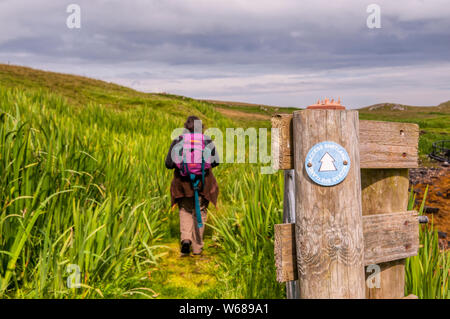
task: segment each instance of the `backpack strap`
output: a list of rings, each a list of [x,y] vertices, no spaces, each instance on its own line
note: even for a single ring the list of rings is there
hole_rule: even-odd
[[[186,155],[183,151],[183,154],[181,166],[182,170],[184,173],[185,174],[189,174],[189,171],[188,166],[186,160]]]
[[[202,177],[201,175],[202,181],[202,189],[203,189],[205,182],[204,184],[205,180],[205,162],[204,153],[206,148],[205,146],[202,150],[202,160],[201,171]],[[203,143],[204,136],[202,134],[202,139]]]
[[[194,197],[196,216],[197,218],[198,228],[204,227],[203,226],[201,214],[199,199],[199,192],[198,194],[199,188],[198,186],[200,181],[199,179],[196,179],[196,175],[194,174],[190,174],[190,177],[192,185],[194,189]]]
[[[196,215],[198,225],[198,229],[199,228],[203,227],[199,199],[199,187],[200,179],[196,178],[196,175],[189,172],[189,169],[186,160],[186,155],[184,152],[181,166],[185,174],[189,174],[192,186],[194,190],[194,200]],[[205,176],[204,167],[204,162],[203,151],[202,153],[202,175],[201,179],[202,183],[202,187],[203,189],[204,181],[204,174]]]
[[[203,190],[205,179],[205,170],[204,165],[205,167],[205,161],[203,156],[203,152],[202,155],[202,164],[201,169],[202,177],[201,175],[202,181],[202,188]]]

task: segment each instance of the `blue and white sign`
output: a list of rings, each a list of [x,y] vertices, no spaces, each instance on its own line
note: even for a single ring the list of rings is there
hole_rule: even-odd
[[[328,141],[324,141],[313,146],[309,151],[306,157],[305,164],[305,168],[308,175],[315,183],[324,186],[333,186],[338,184],[346,178],[350,168],[350,159],[346,150],[340,145],[334,142]]]

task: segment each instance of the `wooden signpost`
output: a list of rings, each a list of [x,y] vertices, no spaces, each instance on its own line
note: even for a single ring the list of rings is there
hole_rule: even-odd
[[[275,168],[286,170],[285,177],[284,224],[275,225],[275,259],[278,281],[287,283],[287,298],[400,298],[404,296],[404,259],[417,254],[419,245],[418,228],[419,220],[416,212],[407,211],[408,193],[408,168],[417,167],[419,130],[417,124],[368,121],[359,121],[357,111],[347,110],[338,103],[326,101],[296,112],[292,115],[282,114],[272,117],[272,126],[279,129],[279,139],[271,141],[279,146],[278,158],[273,159]],[[380,269],[378,285],[366,285],[366,279],[373,274],[373,269]],[[317,158],[313,160],[307,154],[315,154]],[[345,160],[337,158],[344,153]],[[337,152],[331,153],[333,146]],[[332,176],[324,180],[324,176]]]

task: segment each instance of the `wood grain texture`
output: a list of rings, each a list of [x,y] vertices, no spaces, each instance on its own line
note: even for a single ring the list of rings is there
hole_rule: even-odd
[[[293,135],[296,202],[296,225],[295,230],[298,274],[300,289],[300,298],[365,298],[363,254],[364,250],[361,205],[361,191],[359,159],[359,127],[358,112],[350,110],[339,111],[335,110],[301,110],[293,113]],[[306,154],[312,146],[323,141],[333,141],[340,144],[347,150],[352,164],[345,180],[339,184],[332,187],[324,187],[316,184],[309,178],[305,170],[304,165]]]
[[[278,147],[278,152],[272,152],[273,156],[272,160],[272,164],[275,169],[294,169],[292,150],[293,145],[292,142],[292,114],[277,114],[271,118],[272,129],[278,129],[279,135],[271,134],[272,144],[272,150],[274,147]]]
[[[360,123],[360,151],[362,164],[360,168],[414,168],[418,167],[418,150],[419,128],[417,124],[393,122],[371,121],[362,120]]]
[[[364,250],[364,261],[365,265],[376,264],[406,258],[412,256],[417,255],[419,247],[419,227],[418,216],[416,212],[404,212],[402,213],[396,213],[380,214],[363,216]]]
[[[407,208],[409,195],[408,191],[409,183],[409,176],[408,169],[361,169],[361,176],[362,198],[363,215],[369,215],[392,212],[404,212]]]
[[[360,151],[360,168],[414,168],[418,167],[418,147],[419,129],[418,125],[409,123],[386,122],[361,120],[360,123],[359,135],[360,141],[359,147]],[[280,152],[274,152],[273,165],[275,169],[293,169],[292,114],[279,114],[272,117],[272,128],[279,128],[280,134],[278,139],[276,135],[272,135],[272,145],[278,145]]]
[[[380,213],[399,212],[406,211],[408,202],[408,185],[409,187],[408,169],[361,169],[362,187],[362,195],[363,215],[375,215]],[[380,288],[372,288],[366,287],[366,298],[371,299],[395,299],[404,297],[405,273],[405,259],[398,260],[377,264],[381,267],[380,280]],[[366,278],[371,274],[366,269]],[[418,235],[418,226],[417,228],[417,237]]]
[[[276,224],[274,227],[275,234],[274,239],[274,247],[276,271],[276,275],[277,281],[282,282],[297,280],[297,266],[296,261],[292,257],[295,253],[296,250],[295,245],[295,234],[294,230],[295,224],[291,223],[285,224]]]
[[[419,246],[419,236],[418,217],[417,212],[413,211],[408,212],[392,213],[363,216],[364,258],[364,265],[367,266],[373,264],[384,263],[387,261],[393,261],[417,255]],[[284,275],[276,278],[281,282],[285,281],[285,277],[294,280],[298,278],[297,274],[290,274],[293,269],[290,263],[286,260],[289,256],[290,251],[294,254],[290,257],[294,262],[296,259],[296,251],[292,248],[296,246],[294,242],[295,235],[289,232],[296,230],[291,226],[294,224],[280,224],[275,226],[275,238],[277,238],[275,245],[275,251],[281,251],[275,256],[283,256],[283,262],[290,267],[278,270]],[[277,267],[284,267],[279,261],[276,261]],[[283,232],[279,232],[282,228]]]

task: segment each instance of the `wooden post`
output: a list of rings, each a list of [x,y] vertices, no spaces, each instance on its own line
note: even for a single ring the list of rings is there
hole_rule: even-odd
[[[351,207],[353,202],[340,188],[347,182],[350,175],[340,184],[331,188],[342,193],[341,194],[313,184],[302,167],[306,151],[316,141],[323,141],[323,136],[341,144],[351,153],[347,144],[333,138],[337,136],[348,142],[354,137],[338,130],[343,118],[334,117],[327,112],[325,118],[297,114],[295,135],[293,131],[293,116],[288,114],[277,114],[272,119],[272,127],[280,129],[281,137],[278,141],[281,152],[274,154],[275,167],[284,170],[295,168],[296,190],[296,223],[275,224],[275,261],[277,268],[277,281],[284,282],[302,279],[300,285],[300,298],[344,297],[361,298],[342,293],[346,288],[336,293],[340,284],[346,285],[351,279],[347,276],[336,276],[340,269],[350,270],[348,264],[349,258],[341,258],[352,251],[343,246],[354,243],[346,237],[342,227],[343,216],[347,216],[348,212],[341,212],[345,200]],[[417,255],[419,247],[419,218],[415,211],[407,211],[408,193],[408,168],[418,168],[418,148],[419,128],[416,124],[391,122],[367,121],[361,120],[359,124],[359,139],[353,141],[359,148],[360,180],[353,180],[354,183],[361,183],[361,192],[364,266],[368,266],[366,276],[373,278],[374,264],[380,265],[380,280],[371,281],[365,288],[365,296],[372,299],[379,298],[412,298],[404,297],[404,266],[405,258]],[[335,104],[320,103],[309,109],[337,108]],[[320,286],[327,280],[333,280],[333,275],[337,280],[324,289],[324,293],[320,293]],[[329,217],[335,218],[332,222],[326,223]],[[297,185],[303,185],[304,189],[300,189]],[[350,219],[359,225],[357,220]],[[347,124],[351,121],[345,118]]]
[[[296,208],[295,230],[298,274],[300,290],[300,298],[365,298],[364,253],[364,245],[362,223],[361,188],[359,149],[359,129],[358,112],[350,110],[302,110],[294,112],[293,119],[293,141],[295,178]],[[351,165],[350,170],[345,180],[337,185],[329,187],[320,186],[312,181],[306,173],[304,165],[306,154],[315,144],[325,141],[333,141],[343,146],[349,154]]]
[[[293,169],[291,170],[284,170],[284,191],[283,214],[283,223],[295,223],[295,173]],[[294,280],[286,282],[286,293],[287,299],[299,299],[299,291],[298,280]]]
[[[362,206],[364,215],[376,215],[382,213],[394,213],[406,211],[408,203],[408,188],[409,184],[408,169],[361,169],[362,187]],[[395,299],[404,297],[405,275],[405,259],[396,260],[378,264],[381,270],[379,284],[379,288],[375,287],[370,288],[366,285],[366,298],[371,299]],[[373,275],[372,271],[367,272],[366,268],[366,278],[372,274]]]

